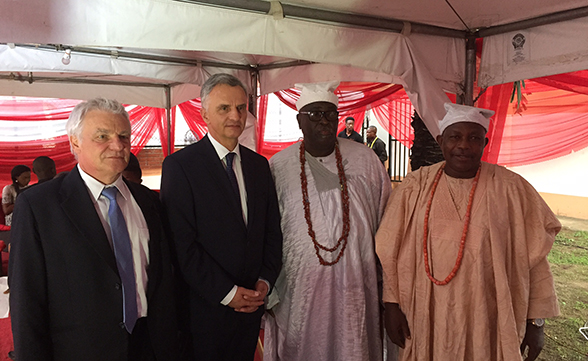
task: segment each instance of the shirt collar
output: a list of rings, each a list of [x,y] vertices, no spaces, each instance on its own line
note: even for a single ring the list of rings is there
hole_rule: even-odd
[[[225,158],[228,153],[231,152],[236,153],[238,159],[240,159],[240,151],[239,142],[237,145],[234,150],[229,150],[224,146],[217,141],[210,133],[208,133],[209,137],[210,140],[218,156],[221,160]]]
[[[78,163],[77,167],[79,171],[80,175],[86,186],[90,192],[94,201],[98,201],[103,189],[107,187],[116,187],[125,200],[130,199],[130,191],[126,184],[123,180],[121,175],[111,184],[105,185],[88,174],[82,170]]]

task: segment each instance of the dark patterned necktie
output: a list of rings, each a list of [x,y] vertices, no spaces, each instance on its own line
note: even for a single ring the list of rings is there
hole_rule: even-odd
[[[102,194],[110,201],[108,212],[110,224],[113,245],[117,266],[121,280],[123,289],[123,306],[124,324],[129,333],[131,334],[138,317],[138,312],[136,296],[136,282],[135,277],[131,243],[126,223],[121,210],[117,203],[116,199],[118,191],[116,187],[103,188]]]
[[[239,187],[236,176],[233,169],[233,161],[236,154],[237,153],[231,152],[226,155],[225,160],[226,158],[226,172],[228,176],[233,189],[237,198],[238,204],[241,210],[241,207],[242,209]]]

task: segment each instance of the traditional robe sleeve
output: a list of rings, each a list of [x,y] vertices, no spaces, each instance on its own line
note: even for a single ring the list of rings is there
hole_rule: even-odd
[[[383,302],[388,303],[399,303],[400,299],[400,293],[398,285],[398,255],[403,242],[411,239],[407,232],[408,228],[407,226],[411,218],[415,208],[416,200],[418,196],[418,182],[417,177],[420,173],[414,172],[409,174],[399,187],[393,190],[387,204],[386,209],[376,236],[376,252],[382,265],[383,275]]]
[[[558,303],[555,291],[553,278],[547,258],[547,256],[551,249],[557,234],[561,230],[561,225],[553,213],[541,197],[529,183],[522,179],[525,195],[529,202],[525,218],[530,220],[527,227],[532,228],[527,231],[530,237],[527,241],[529,257],[529,304],[527,314],[527,319],[536,318],[545,318],[557,316],[559,313]]]

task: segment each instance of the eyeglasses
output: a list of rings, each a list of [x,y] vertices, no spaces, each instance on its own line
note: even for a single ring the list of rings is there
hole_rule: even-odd
[[[319,122],[323,117],[329,121],[338,121],[339,113],[338,111],[301,111],[298,113],[308,115],[309,119],[314,122]]]

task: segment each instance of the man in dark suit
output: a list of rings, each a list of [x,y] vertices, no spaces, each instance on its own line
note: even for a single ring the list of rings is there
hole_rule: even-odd
[[[12,247],[10,261],[10,304],[16,357],[20,361],[66,360],[77,361],[177,360],[177,332],[170,257],[161,219],[161,205],[147,188],[124,181],[121,175],[129,160],[131,127],[128,115],[123,106],[115,101],[99,98],[78,104],[72,112],[66,126],[72,150],[79,164],[65,176],[43,183],[24,193],[17,199],[12,230]]]
[[[238,144],[238,139],[244,128],[247,115],[247,97],[245,87],[237,78],[227,74],[216,74],[207,80],[201,91],[202,109],[201,113],[208,126],[208,135],[198,142],[167,157],[163,165],[161,195],[171,228],[177,258],[183,279],[189,287],[189,303],[190,321],[195,359],[200,360],[253,360],[263,309],[264,299],[277,277],[282,263],[282,239],[278,203],[267,159]]]

